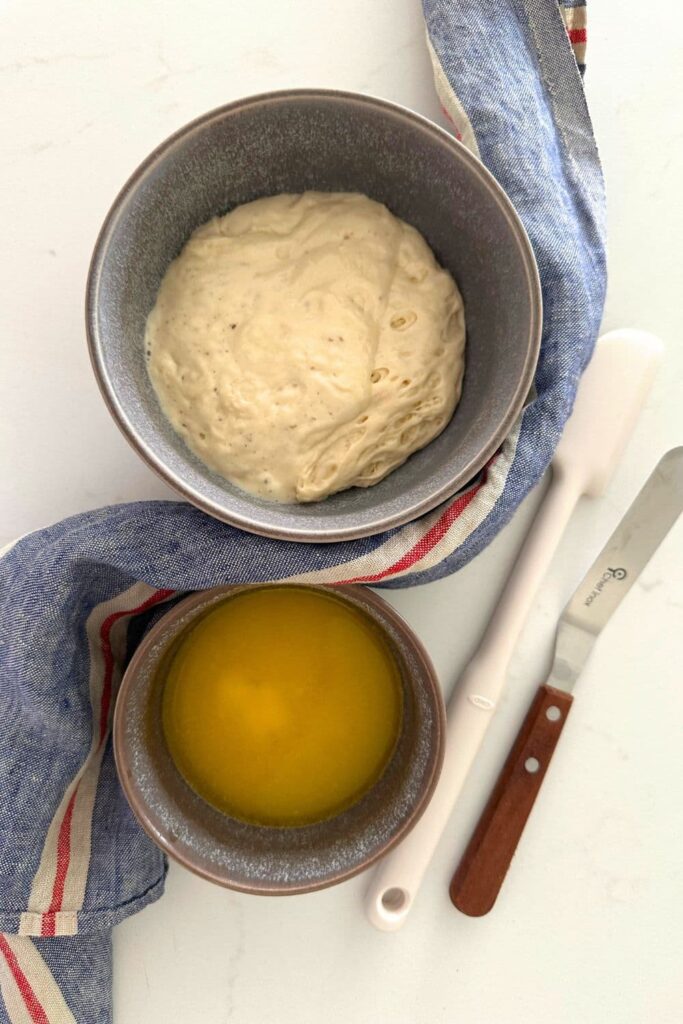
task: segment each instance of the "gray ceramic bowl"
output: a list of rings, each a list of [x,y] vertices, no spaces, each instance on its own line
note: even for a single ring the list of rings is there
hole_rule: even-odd
[[[537,271],[527,236],[508,198],[482,164],[448,133],[410,111],[367,96],[319,90],[294,90],[244,99],[203,116],[168,139],[138,168],[115,201],[96,243],[87,289],[86,318],[91,355],[102,393],[121,430],[148,464],[185,497],[211,515],[249,531],[298,541],[327,542],[366,536],[400,525],[435,507],[473,479],[502,442],[521,409],[532,382],[540,342],[541,300]],[[439,437],[375,487],[348,490],[317,503],[296,505],[273,504],[248,495],[207,469],[187,448],[162,414],[148,377],[143,352],[144,327],[166,268],[198,225],[236,205],[266,195],[307,190],[363,191],[422,232],[442,264],[453,274],[464,296],[468,336],[463,394],[451,423]]]
[[[407,625],[384,600],[361,586],[324,587],[362,610],[377,623],[394,651],[401,669],[404,703],[402,729],[392,759],[379,780],[360,801],[342,813],[316,825],[286,828],[264,827],[244,823],[215,810],[190,788],[172,762],[161,728],[162,677],[157,671],[162,658],[183,631],[215,604],[243,587],[222,587],[198,593],[178,604],[159,621],[139,646],[125,674],[117,699],[113,730],[114,749],[119,776],[128,801],[144,829],[166,853],[192,871],[223,886],[258,894],[283,895],[324,888],[360,872],[400,841],[421,815],[436,785],[444,754],[445,709],[437,677],[427,653]]]

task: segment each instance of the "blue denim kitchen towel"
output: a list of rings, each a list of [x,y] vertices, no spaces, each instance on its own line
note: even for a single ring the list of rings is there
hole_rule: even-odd
[[[140,502],[81,514],[22,539],[0,559],[0,817],[0,949],[1,1019],[16,1024],[105,1024],[111,1020],[111,927],[162,894],[165,872],[164,857],[139,829],[117,785],[109,737],[112,703],[129,654],[146,628],[179,593],[224,583],[290,579],[311,582],[359,581],[394,587],[422,583],[454,572],[479,552],[499,531],[549,463],[597,335],[605,294],[604,205],[602,178],[580,75],[585,39],[585,7],[578,1],[559,6],[551,0],[508,0],[494,4],[473,0],[425,0],[424,9],[438,93],[459,137],[476,152],[504,186],[526,226],[539,266],[545,307],[542,349],[536,380],[537,396],[484,474],[467,491],[414,523],[370,539],[321,547],[279,542],[241,533],[180,502]]]

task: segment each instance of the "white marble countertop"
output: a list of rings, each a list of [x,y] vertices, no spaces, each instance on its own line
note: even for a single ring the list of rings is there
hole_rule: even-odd
[[[644,31],[643,5],[626,0],[617,11],[591,4],[588,88],[610,199],[611,279],[604,327],[640,326],[660,334],[668,346],[663,368],[625,457],[605,498],[581,504],[571,524],[513,658],[508,691],[406,927],[395,935],[380,934],[367,925],[361,907],[364,878],[315,895],[277,900],[233,895],[172,867],[165,898],[115,930],[115,1022],[285,1024],[521,1024],[533,1019],[562,1024],[681,1024],[683,1010],[680,953],[683,942],[683,810],[679,756],[683,697],[680,675],[683,541],[680,527],[663,545],[603,638],[580,682],[570,722],[498,904],[488,917],[473,921],[452,910],[446,884],[529,701],[547,668],[554,623],[563,603],[660,455],[682,439],[681,237],[680,15],[674,0],[664,0]],[[15,0],[0,7],[0,88],[3,99],[0,280],[0,542],[80,510],[118,501],[171,495],[126,445],[101,402],[86,355],[82,312],[85,275],[94,238],[115,191],[153,146],[192,117],[242,94],[295,85],[322,85],[376,93],[438,119],[418,0],[347,0],[322,6],[314,0],[119,4],[78,0]],[[537,491],[492,546],[465,570],[444,582],[388,595],[426,642],[448,691],[472,651],[540,495]]]

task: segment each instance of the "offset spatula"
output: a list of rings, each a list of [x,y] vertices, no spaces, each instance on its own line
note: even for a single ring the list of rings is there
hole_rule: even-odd
[[[494,905],[561,734],[573,701],[572,690],[597,638],[683,509],[683,447],[678,447],[663,457],[586,575],[562,614],[557,632],[555,655],[549,682],[539,688],[489,800],[451,883],[450,894],[455,907],[471,916],[483,916]]]

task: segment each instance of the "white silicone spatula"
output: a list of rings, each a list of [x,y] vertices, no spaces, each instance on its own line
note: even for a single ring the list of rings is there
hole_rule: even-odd
[[[379,930],[397,930],[406,918],[427,867],[480,746],[504,686],[508,664],[535,595],[578,499],[583,495],[595,497],[604,491],[628,440],[651,385],[662,353],[662,343],[649,333],[633,330],[616,330],[599,339],[591,361],[580,383],[575,406],[553,458],[551,483],[475,655],[464,672],[449,704],[445,759],[440,780],[426,812],[403,842],[381,862],[372,878],[365,901],[368,918]]]

